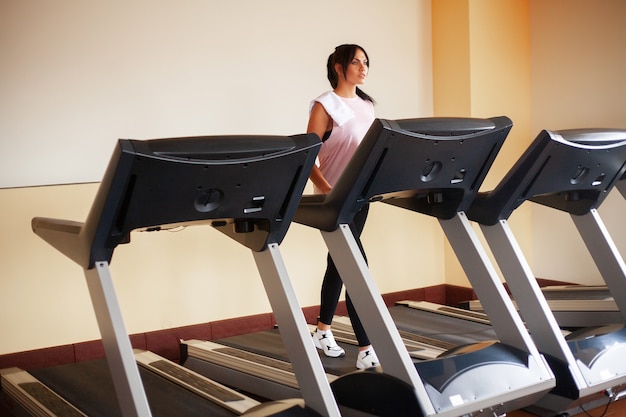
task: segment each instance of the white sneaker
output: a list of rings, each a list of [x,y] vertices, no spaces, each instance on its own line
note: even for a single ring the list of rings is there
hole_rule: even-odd
[[[323,350],[326,356],[333,357],[341,357],[345,355],[344,349],[339,346],[336,342],[330,329],[325,331],[316,329],[312,335],[313,340],[316,348]]]
[[[356,367],[359,369],[365,369],[374,367],[379,366],[379,361],[375,352],[371,346],[369,349],[363,351],[359,351],[357,357]]]

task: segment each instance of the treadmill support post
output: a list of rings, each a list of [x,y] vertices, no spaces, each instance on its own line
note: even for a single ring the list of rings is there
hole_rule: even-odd
[[[587,248],[603,278],[625,322],[626,320],[626,297],[622,296],[626,293],[626,265],[615,244],[598,213],[596,209],[591,209],[589,213],[581,216],[571,215],[571,217],[585,243]]]
[[[367,329],[376,329],[376,331],[368,333],[385,373],[399,379],[413,387],[416,391],[416,396],[422,407],[424,415],[434,415],[435,411],[417,371],[388,310],[376,286],[372,276],[348,224],[340,224],[336,230],[331,232],[321,231],[324,241],[337,268],[361,320]]]
[[[312,340],[305,318],[299,305],[282,258],[277,243],[268,244],[266,249],[260,252],[253,251],[254,258],[265,288],[270,303],[278,324],[283,341],[287,349],[305,404],[323,416],[330,417],[341,416],[320,359]]]
[[[507,293],[492,263],[489,259],[486,251],[480,242],[477,235],[464,212],[459,212],[453,218],[446,220],[439,219],[439,222],[445,234],[484,308],[500,341],[507,345],[515,347],[538,358],[540,355],[514,305]]]
[[[561,335],[561,330],[547,302],[525,257],[506,220],[501,220],[493,226],[480,225],[481,229],[505,277],[514,299],[523,300],[526,307],[522,312],[523,318],[535,340],[538,348],[544,354],[550,355],[570,365],[569,368],[578,388],[582,392],[587,385],[584,378],[566,341]]]
[[[151,413],[128,334],[125,328],[120,308],[118,303],[109,269],[109,264],[105,261],[95,262],[95,267],[91,269],[84,269],[87,283],[104,347],[111,376],[115,382],[114,386],[123,417],[150,417]]]

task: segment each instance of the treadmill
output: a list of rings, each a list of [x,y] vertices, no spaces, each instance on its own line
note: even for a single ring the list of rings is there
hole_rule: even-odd
[[[573,329],[577,328],[619,323],[623,322],[623,316],[606,284],[591,285],[577,284],[543,286],[541,290],[547,302],[559,325],[563,328]],[[626,198],[626,175],[625,173],[615,185],[624,198]],[[483,308],[480,300],[472,300],[467,302],[467,307],[474,312],[482,312]]]
[[[338,402],[367,411],[368,406],[374,408],[377,398],[355,392],[353,387],[366,377],[376,386],[397,385],[388,401],[395,401],[393,394],[416,398],[420,408],[404,415],[437,416],[493,416],[531,404],[555,386],[554,376],[531,339],[463,211],[472,200],[512,126],[511,120],[503,116],[489,119],[452,118],[433,118],[394,120],[376,119],[331,192],[325,195],[303,196],[293,221],[319,229],[380,359],[383,372],[372,377],[370,372],[356,372],[341,376],[331,384]],[[488,313],[499,340],[465,346],[447,352],[437,359],[413,362],[387,308],[384,303],[349,227],[354,214],[365,204],[378,201],[437,217],[480,298],[489,305]]]
[[[537,346],[549,362],[557,380],[556,387],[536,404],[538,409],[553,412],[580,412],[586,404],[611,401],[621,397],[626,383],[626,330],[624,326],[626,310],[626,266],[596,210],[626,170],[626,130],[591,129],[555,131],[543,130],[493,191],[479,194],[467,212],[469,219],[478,222]],[[508,224],[509,215],[526,200],[565,212],[569,214],[617,304],[622,317],[619,323],[580,329],[565,337],[561,333],[559,325],[526,260]]]
[[[252,251],[271,305],[282,332],[304,399],[277,403],[264,403],[246,413],[251,416],[295,416],[306,415],[339,416],[339,411],[315,348],[311,342],[306,322],[296,299],[280,255],[279,246],[287,231],[321,144],[316,134],[287,136],[238,135],[158,139],[142,141],[122,139],[118,141],[85,223],[37,217],[31,221],[35,233],[83,268],[86,278],[105,350],[106,358],[119,406],[124,417],[148,416],[152,414],[117,300],[109,270],[109,265],[115,248],[120,244],[130,242],[130,233],[135,230],[153,232],[181,226],[208,225],[225,234]]]
[[[622,321],[622,316],[616,303],[608,287],[604,285],[567,285],[543,287],[542,290],[558,322],[572,326],[579,322],[581,326],[588,326],[612,323],[618,323]],[[616,184],[615,187],[625,199],[626,197],[626,174],[624,174]]]

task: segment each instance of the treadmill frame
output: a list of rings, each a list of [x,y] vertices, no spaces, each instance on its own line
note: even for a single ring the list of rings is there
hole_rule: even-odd
[[[569,214],[621,311],[622,319],[626,318],[626,299],[618,295],[626,293],[626,266],[598,213],[597,209],[620,178],[626,176],[626,130],[600,129],[574,129],[561,131],[543,130],[494,190],[484,194],[473,202],[468,211],[469,218],[477,222],[498,264],[522,315],[541,353],[555,359],[551,364],[557,377],[557,387],[537,403],[536,407],[557,412],[572,411],[585,402],[594,403],[603,398],[612,401],[616,390],[626,386],[626,365],[619,366],[623,361],[610,361],[626,355],[626,343],[613,343],[590,361],[591,366],[586,366],[583,355],[578,359],[563,335],[555,316],[532,271],[508,223],[508,216],[526,200],[562,211]],[[621,337],[625,338],[624,324],[619,322]]]
[[[308,332],[308,327],[280,255],[279,245],[287,231],[321,144],[316,134],[286,136],[216,136],[146,140],[119,140],[114,151],[87,219],[84,223],[36,217],[31,221],[34,232],[83,268],[122,415],[126,417],[150,417],[151,413],[128,334],[125,327],[109,269],[109,263],[118,244],[130,242],[130,231],[139,230],[156,231],[176,225],[208,224],[251,249],[276,318],[281,327],[306,406],[327,417],[339,417],[340,413],[319,357]],[[267,164],[290,172],[277,182]],[[269,175],[273,181],[261,181]]]

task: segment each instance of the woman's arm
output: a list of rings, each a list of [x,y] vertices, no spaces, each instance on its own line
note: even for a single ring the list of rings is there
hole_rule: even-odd
[[[322,105],[317,101],[312,108],[310,115],[307,129],[307,133],[313,133],[317,134],[319,138],[323,138],[326,132],[332,130],[332,120]],[[314,165],[310,175],[310,178],[313,183],[322,193],[327,193],[333,188],[324,177],[317,165]]]

